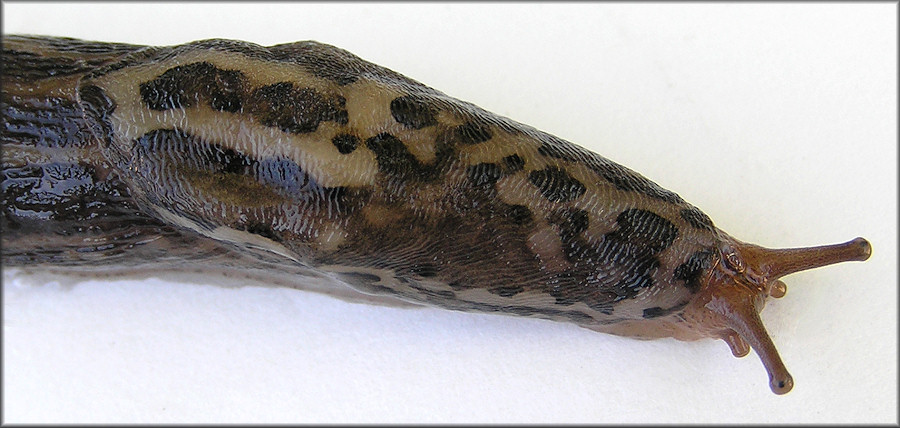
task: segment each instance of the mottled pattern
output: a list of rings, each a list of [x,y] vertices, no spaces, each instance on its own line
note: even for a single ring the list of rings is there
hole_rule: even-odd
[[[435,109],[422,100],[412,96],[403,96],[392,100],[390,104],[390,109],[393,119],[411,129],[419,129],[437,124]]]
[[[267,48],[236,41],[206,40],[180,46],[142,49],[117,47],[97,57],[97,68],[35,52],[17,53],[15,60],[45,75],[21,75],[36,80],[48,74],[82,74],[75,97],[22,106],[4,99],[3,108],[11,119],[1,137],[27,146],[64,147],[80,144],[92,148],[84,171],[93,164],[109,165],[121,177],[129,206],[157,224],[173,224],[182,237],[221,245],[221,254],[243,252],[269,266],[281,256],[287,272],[302,268],[332,275],[359,291],[460,310],[499,312],[574,322],[587,327],[677,317],[710,264],[717,232],[705,214],[638,174],[568,142],[449,97],[408,78],[330,46],[308,41]],[[9,176],[26,173],[4,166],[5,195],[41,194]],[[63,181],[76,188],[80,180],[74,175]],[[60,52],[66,44],[56,39],[52,52]],[[55,115],[43,121],[42,107]],[[9,225],[23,216],[12,211]],[[86,215],[105,215],[108,207]],[[64,196],[59,206],[75,203]],[[644,303],[643,294],[658,296]]]
[[[265,279],[267,283],[313,289],[358,301],[402,301],[464,311],[500,313],[570,322],[596,330],[636,337],[721,338],[740,356],[752,345],[768,370],[771,390],[782,395],[794,384],[757,315],[767,297],[785,294],[778,276],[847,260],[866,260],[872,249],[861,237],[843,244],[803,249],[771,250],[740,242],[719,231],[706,215],[674,194],[631,170],[566,141],[461,101],[337,48],[311,41],[266,47],[244,42],[214,39],[167,47],[108,44],[53,37],[4,36],[2,94],[2,246],[3,264],[101,271],[138,268],[175,270],[201,267]],[[313,277],[334,280],[318,287],[306,280]]]
[[[241,96],[246,79],[242,72],[231,70],[221,70],[207,62],[200,62],[172,68],[164,73],[159,77],[149,82],[142,83],[139,88],[142,99],[151,109],[161,111],[189,107],[199,100],[200,96],[209,97],[206,101],[215,109],[221,111],[237,112],[242,108]]]
[[[533,171],[529,174],[529,179],[540,191],[543,196],[553,202],[566,202],[580,197],[586,190],[585,186],[562,169],[555,167],[549,167],[545,169]]]
[[[673,278],[678,281],[683,281],[684,285],[693,292],[699,292],[701,276],[710,266],[714,255],[712,251],[708,250],[702,250],[692,255],[687,261],[680,265],[675,269]]]
[[[307,133],[315,131],[320,123],[324,121],[332,121],[342,124],[346,124],[348,120],[346,111],[344,107],[345,101],[341,96],[327,97],[312,88],[295,88],[291,82],[281,82],[256,89],[249,97],[247,111],[256,117],[262,125],[277,127],[285,132],[296,133]]]
[[[492,135],[487,127],[472,122],[468,122],[453,129],[453,132],[455,140],[462,144],[468,145],[472,145],[488,141]]]
[[[547,136],[539,148],[539,153],[546,156],[573,162],[582,163],[620,190],[637,193],[669,203],[679,204],[684,202],[677,194],[664,189],[642,176],[625,167],[608,160],[577,146],[553,136]]]
[[[348,154],[353,152],[360,144],[359,138],[353,135],[347,134],[339,134],[332,139],[332,142],[339,152],[343,154]]]

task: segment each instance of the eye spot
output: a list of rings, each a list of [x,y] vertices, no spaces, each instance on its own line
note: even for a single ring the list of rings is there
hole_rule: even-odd
[[[731,248],[726,248],[728,249],[723,250],[723,258],[727,267],[734,271],[738,273],[742,273],[745,271],[745,267],[743,261],[737,253]]]

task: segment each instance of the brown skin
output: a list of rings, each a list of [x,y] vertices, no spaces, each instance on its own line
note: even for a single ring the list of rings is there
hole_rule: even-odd
[[[758,314],[764,307],[766,298],[770,296],[778,298],[784,296],[787,287],[778,278],[792,273],[847,261],[865,261],[871,254],[871,245],[861,237],[845,243],[818,247],[774,250],[735,241],[727,250],[721,262],[716,264],[707,277],[701,290],[685,312],[686,317],[696,317],[696,324],[688,323],[696,330],[709,332],[709,337],[720,338],[728,343],[734,355],[738,357],[746,355],[751,347],[758,353],[769,375],[771,390],[777,394],[786,394],[793,386],[793,380],[784,365]]]
[[[785,394],[793,384],[758,316],[768,296],[782,297],[787,289],[780,276],[837,262],[867,259],[872,249],[861,237],[844,244],[803,249],[771,250],[739,242],[720,230],[699,209],[633,171],[568,142],[455,99],[332,46],[309,42],[266,47],[238,41],[211,40],[154,49],[64,39],[7,36],[4,41],[3,142],[3,265],[49,265],[79,268],[155,266],[164,270],[194,264],[291,276],[332,275],[359,291],[460,311],[497,312],[570,322],[599,331],[641,338],[724,339],[738,358],[756,349],[767,369],[774,393]]]

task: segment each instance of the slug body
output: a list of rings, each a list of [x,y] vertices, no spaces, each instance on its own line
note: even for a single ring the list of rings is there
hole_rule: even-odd
[[[265,47],[239,41],[205,40],[172,47],[150,47],[45,37],[5,36],[3,42],[2,213],[4,266],[42,265],[87,270],[150,267],[171,269],[198,264],[282,276],[302,283],[304,276],[327,276],[364,293],[457,310],[513,314],[569,322],[598,331],[643,338],[724,339],[737,357],[755,349],[766,367],[773,392],[786,393],[793,383],[758,316],[768,296],[781,297],[787,289],[778,278],[793,272],[850,260],[866,260],[872,249],[861,237],[840,245],[774,251],[738,241],[715,227],[705,213],[633,171],[561,139],[458,100],[334,47],[311,41]]]

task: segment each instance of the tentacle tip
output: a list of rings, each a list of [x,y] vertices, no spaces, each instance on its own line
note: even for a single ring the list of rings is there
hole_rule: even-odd
[[[749,354],[751,347],[742,337],[731,329],[720,338],[727,343],[734,357],[741,358]]]
[[[861,237],[854,238],[850,243],[858,248],[858,254],[855,260],[860,261],[864,261],[868,259],[871,255],[872,251],[872,247],[868,240]]]
[[[776,280],[771,284],[769,295],[774,298],[781,298],[785,296],[787,291],[787,287],[785,283],[780,280]]]
[[[778,395],[782,395],[787,393],[791,391],[794,384],[792,376],[788,373],[784,373],[783,375],[770,378],[770,387],[773,392]]]

